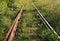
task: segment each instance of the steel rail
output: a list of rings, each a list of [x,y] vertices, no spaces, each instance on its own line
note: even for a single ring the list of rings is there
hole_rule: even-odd
[[[60,36],[58,34],[52,27],[48,22],[43,16],[35,5],[33,1],[31,0],[32,4],[37,11],[39,15],[40,18],[45,25],[47,28],[48,26],[48,31],[49,29],[52,30],[55,35],[60,39]]]
[[[19,12],[17,16],[9,30],[6,34],[6,35],[3,40],[4,41],[13,41],[13,39],[15,35],[16,30],[18,25],[19,20],[21,17],[22,12],[23,14],[23,6],[22,8]]]

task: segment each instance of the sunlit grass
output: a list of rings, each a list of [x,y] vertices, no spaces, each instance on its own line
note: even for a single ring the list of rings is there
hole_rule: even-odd
[[[39,30],[37,29],[38,26],[36,28],[27,28],[28,27],[34,25],[33,27],[35,27],[37,25],[38,22],[40,24],[40,22],[39,22],[40,20],[37,19],[35,14],[36,12],[34,11],[36,9],[33,7],[31,0],[13,0],[14,2],[13,3],[10,1],[9,0],[7,1],[7,0],[3,0],[2,1],[0,0],[1,3],[0,3],[0,32],[2,33],[0,34],[1,36],[0,36],[0,40],[2,40],[4,36],[4,33],[7,32],[8,28],[11,26],[12,23],[13,23],[13,21],[15,18],[19,10],[21,9],[22,6],[24,5],[24,10],[25,10],[24,14],[22,14],[22,23],[20,24],[20,21],[18,26],[18,31],[17,31],[19,33],[19,35],[17,35],[20,38],[20,36],[19,36],[20,35],[20,30],[23,29],[24,32],[30,31],[29,30]],[[40,10],[41,13],[44,15],[44,16],[51,25],[51,26],[53,26],[53,28],[60,34],[59,32],[60,30],[58,29],[60,27],[60,19],[59,19],[60,17],[59,16],[60,16],[60,0],[34,0],[34,4],[37,6],[38,9]],[[53,40],[55,40],[55,38],[54,38],[54,34],[50,34],[50,37],[48,37],[50,32],[48,32],[44,30],[43,31],[40,29],[39,32],[40,32],[40,30],[41,30],[41,33],[39,35],[43,35],[41,36],[42,39],[48,38],[47,37],[50,38],[51,40],[48,41],[51,41],[52,40],[51,37],[53,38]],[[27,37],[28,39],[29,35],[27,34],[24,35],[24,34],[21,34],[21,37],[24,38],[24,37]],[[22,40],[20,39],[21,41],[23,41],[23,39]],[[41,24],[40,26],[42,26]],[[45,37],[43,38],[43,36]],[[19,40],[19,39],[16,39]],[[34,14],[33,13],[34,12]],[[46,30],[48,30],[46,29]],[[58,40],[56,39],[56,40]],[[9,6],[8,6],[9,5]],[[44,28],[44,27],[43,27]],[[24,28],[24,29],[23,28]],[[26,28],[27,28],[27,29]],[[6,30],[6,31],[5,30]],[[22,36],[23,36],[23,37]],[[16,41],[16,40],[15,41]],[[35,40],[34,41],[35,41]]]

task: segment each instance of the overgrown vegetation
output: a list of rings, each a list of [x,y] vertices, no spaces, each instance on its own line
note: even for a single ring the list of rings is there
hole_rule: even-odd
[[[36,11],[31,2],[31,0],[0,0],[0,41],[2,41],[7,31],[8,31],[8,30],[17,15],[18,12],[24,4],[24,9],[25,10],[24,13],[22,15],[21,19],[20,19],[18,27],[16,32],[16,34],[14,39],[14,41],[60,41],[58,40],[57,36],[55,36],[53,32],[48,30],[42,22],[42,21],[40,20]],[[42,14],[54,29],[60,35],[60,0],[34,0],[34,3]],[[30,33],[35,32],[33,33],[34,35],[30,35]],[[33,36],[35,39],[32,38]],[[31,37],[32,39],[30,39]],[[35,34],[37,34],[35,35]]]

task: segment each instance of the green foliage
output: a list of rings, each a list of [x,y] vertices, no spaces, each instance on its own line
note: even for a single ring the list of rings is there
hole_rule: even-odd
[[[39,18],[37,13],[31,2],[31,0],[0,0],[0,41],[2,41],[6,33],[13,22],[15,18],[16,17],[18,12],[24,4],[24,9],[25,11],[23,15],[22,13],[22,16],[19,22],[18,29],[17,27],[16,35],[14,39],[14,41],[29,41],[29,37],[32,35],[30,35],[26,32],[31,32],[31,30],[36,31],[34,32],[38,35],[36,35],[36,39],[33,41],[58,41],[57,37],[50,31],[48,31],[44,24],[42,22]],[[54,31],[55,29],[60,36],[60,0],[43,0],[45,1],[41,0],[33,0],[35,4],[38,8],[42,14],[54,29]],[[29,27],[30,27],[30,28],[29,29]],[[38,39],[37,40],[37,38],[38,38]]]

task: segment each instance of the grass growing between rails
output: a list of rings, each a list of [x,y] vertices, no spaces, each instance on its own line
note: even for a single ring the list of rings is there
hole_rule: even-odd
[[[53,32],[48,31],[48,30],[39,18],[37,13],[31,2],[31,0],[13,0],[13,1],[12,0],[0,0],[0,41],[2,41],[7,31],[7,32],[9,28],[13,22],[18,12],[24,4],[24,10],[25,10],[24,13],[22,15],[21,19],[20,18],[19,24],[16,32],[16,34],[14,39],[14,41],[59,41],[56,36],[53,34]],[[60,0],[34,0],[34,3],[42,14],[54,29],[60,35]],[[32,38],[32,36],[33,36],[35,39]],[[32,33],[32,35],[30,35]],[[35,35],[35,34],[37,34]],[[33,33],[32,32],[33,32]],[[32,38],[32,39],[31,38]]]

